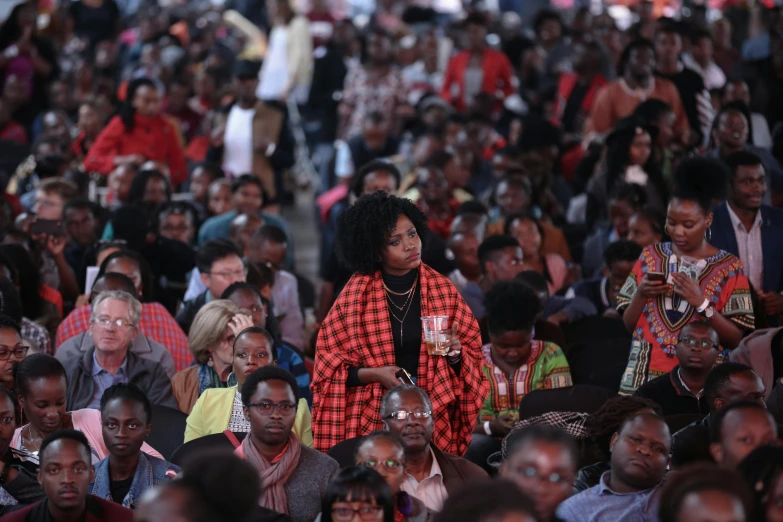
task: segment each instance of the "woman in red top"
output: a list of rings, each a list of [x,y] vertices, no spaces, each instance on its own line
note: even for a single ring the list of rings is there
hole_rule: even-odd
[[[177,131],[171,123],[161,115],[161,104],[160,95],[154,83],[146,78],[138,78],[129,83],[125,102],[118,116],[114,117],[100,134],[88,153],[84,161],[85,171],[108,175],[115,167],[129,163],[139,165],[147,160],[159,161],[168,165],[171,175],[172,184],[176,185],[185,181],[187,174],[186,164]]]
[[[512,83],[511,65],[504,53],[489,48],[486,43],[487,30],[485,18],[479,14],[472,14],[467,17],[464,23],[466,28],[468,44],[467,49],[458,53],[450,59],[445,75],[441,95],[459,111],[464,111],[472,105],[475,97],[480,93],[486,93],[496,98],[498,102],[496,109],[500,109],[500,102],[515,92]]]

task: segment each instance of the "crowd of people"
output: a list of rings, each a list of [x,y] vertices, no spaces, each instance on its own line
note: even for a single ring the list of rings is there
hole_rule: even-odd
[[[587,522],[783,522],[783,168],[783,16],[772,3],[635,0],[630,2],[318,0],[25,0],[8,9],[0,28],[0,408],[0,521]]]

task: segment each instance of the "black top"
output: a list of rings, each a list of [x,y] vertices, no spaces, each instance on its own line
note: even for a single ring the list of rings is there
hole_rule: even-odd
[[[113,501],[121,506],[130,489],[133,481],[133,475],[127,479],[116,481],[110,479],[110,490]]]
[[[74,21],[74,30],[77,35],[88,39],[91,47],[94,47],[99,42],[113,39],[117,30],[117,26],[120,16],[119,9],[114,0],[104,0],[103,4],[99,7],[93,7],[86,5],[80,1],[75,1],[70,4],[70,15]]]
[[[690,126],[693,131],[701,134],[702,132],[699,115],[697,99],[697,95],[705,91],[705,87],[703,79],[698,73],[683,66],[680,71],[673,75],[666,75],[656,71],[656,76],[664,78],[672,82],[676,87],[680,96]]]
[[[567,100],[564,110],[562,118],[563,129],[568,132],[578,132],[582,129],[577,127],[578,117],[581,112],[582,104],[590,86],[590,83],[578,81],[573,88]]]
[[[683,386],[677,374],[679,367],[678,365],[671,372],[647,382],[636,391],[635,395],[653,400],[660,405],[664,416],[688,414],[708,414],[707,404],[701,405],[699,400]]]
[[[421,313],[421,295],[420,286],[417,282],[411,302],[405,305],[408,296],[398,296],[387,292],[387,303],[389,310],[389,319],[391,323],[394,342],[395,359],[396,365],[407,370],[413,377],[417,376],[422,336]],[[408,291],[418,279],[418,270],[413,270],[402,276],[395,276],[387,274],[383,274],[384,283],[392,292],[401,293]],[[400,323],[399,319],[403,319],[402,328]],[[403,307],[401,311],[398,307]],[[388,302],[391,297],[391,303]]]

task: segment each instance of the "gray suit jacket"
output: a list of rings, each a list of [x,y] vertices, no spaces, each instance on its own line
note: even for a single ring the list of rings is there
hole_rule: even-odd
[[[167,348],[163,345],[147,337],[139,331],[131,344],[130,351],[142,358],[159,363],[165,370],[169,378],[172,378],[176,371],[173,359]],[[64,364],[68,361],[75,358],[80,358],[85,353],[94,347],[94,342],[92,337],[87,331],[69,339],[57,347],[55,357]]]

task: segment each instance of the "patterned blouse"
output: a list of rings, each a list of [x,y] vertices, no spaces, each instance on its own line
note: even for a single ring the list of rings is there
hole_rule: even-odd
[[[516,371],[511,382],[501,369],[494,364],[491,355],[491,344],[483,345],[482,350],[484,364],[482,370],[490,385],[490,391],[480,412],[480,421],[492,420],[497,416],[511,415],[518,418],[518,409],[521,399],[528,393],[535,390],[560,388],[572,386],[572,380],[568,363],[562,350],[556,343],[534,340],[531,343],[531,352],[527,363],[520,366]]]
[[[363,123],[371,112],[379,111],[391,118],[391,128],[395,129],[397,119],[394,115],[398,106],[406,104],[406,88],[400,70],[396,68],[391,68],[387,75],[374,82],[364,66],[358,66],[349,71],[345,81],[345,87],[342,94],[342,102],[353,108],[352,114],[344,131],[343,139],[348,139],[361,133]]]
[[[668,292],[656,298],[648,299],[635,328],[628,364],[621,381],[620,393],[631,394],[647,381],[671,371],[678,363],[674,353],[679,332],[685,324],[702,319],[695,309],[677,295],[671,285]],[[743,330],[754,328],[754,316],[749,283],[739,258],[720,249],[716,254],[699,262],[699,285],[704,296],[711,301],[716,310]],[[617,297],[617,308],[620,313],[628,306],[643,276],[648,271],[663,272],[669,285],[673,284],[671,274],[679,270],[678,257],[671,251],[671,242],[646,246]]]
[[[238,387],[236,391],[233,403],[232,410],[227,429],[230,431],[237,433],[250,433],[250,423],[245,418],[244,413],[244,409],[241,398],[241,392]]]

